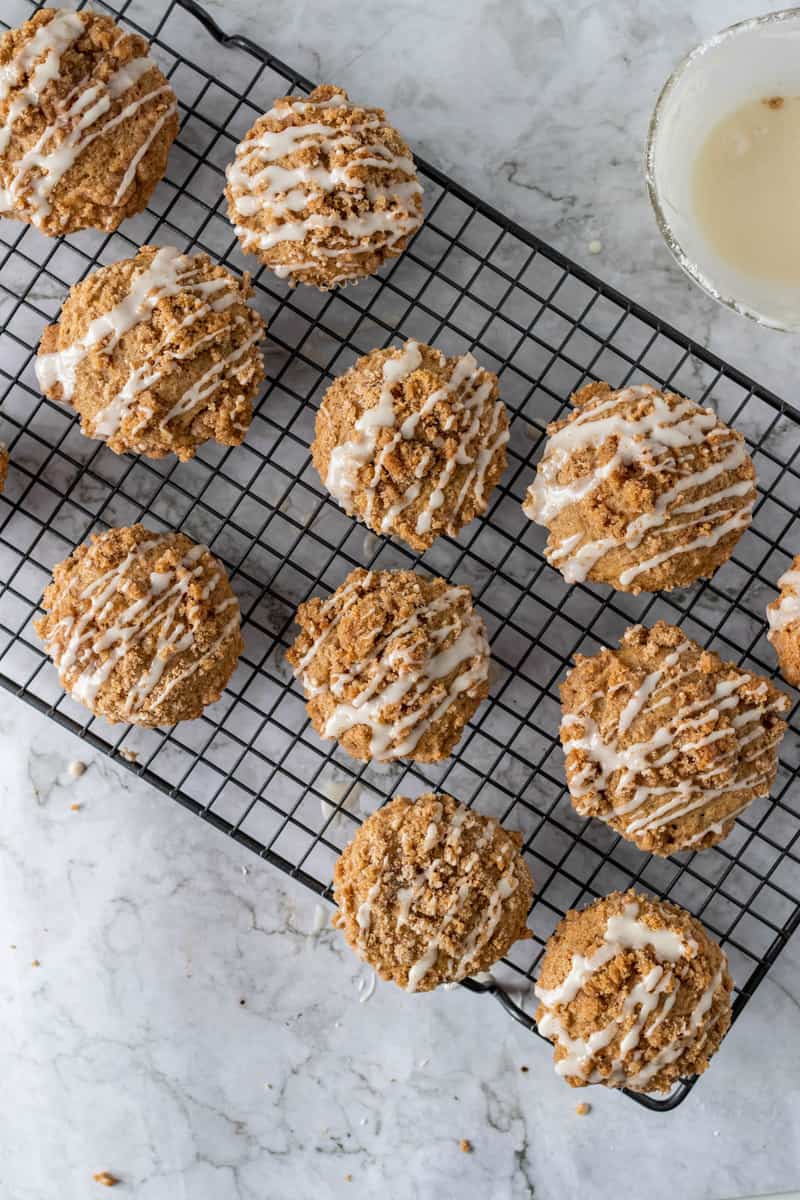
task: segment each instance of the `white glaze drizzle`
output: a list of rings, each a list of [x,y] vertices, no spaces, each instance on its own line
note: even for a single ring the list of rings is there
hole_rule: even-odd
[[[371,735],[370,754],[373,761],[387,761],[412,755],[421,738],[464,693],[468,693],[488,678],[489,648],[483,621],[471,608],[469,589],[462,587],[450,587],[378,639],[365,658],[323,684],[315,684],[310,668],[319,650],[333,634],[343,617],[368,591],[371,574],[353,581],[323,605],[323,616],[339,603],[341,609],[295,666],[295,675],[301,678],[308,699],[327,691],[335,705],[322,731],[322,737],[335,738],[355,726],[368,726]],[[455,619],[428,632],[435,650],[422,663],[405,657],[401,639],[441,613],[451,613]],[[430,686],[456,672],[442,699],[437,699]],[[404,715],[394,720],[386,718],[386,709],[399,704],[405,707]],[[343,699],[344,688],[357,681],[363,685],[350,700]],[[397,678],[387,683],[392,672]]]
[[[160,248],[147,266],[132,276],[127,295],[109,311],[93,319],[84,335],[76,342],[57,351],[39,355],[34,365],[42,391],[51,392],[56,384],[61,384],[61,401],[70,402],[74,395],[78,367],[91,352],[111,354],[123,336],[140,323],[148,321],[160,300],[179,294],[190,294],[198,303],[182,320],[169,322],[161,339],[136,368],[131,371],[119,392],[92,417],[92,436],[112,438],[137,402],[139,394],[154,386],[174,364],[196,352],[207,342],[224,336],[224,329],[216,329],[182,349],[176,348],[186,329],[210,313],[223,313],[240,299],[236,281],[225,277],[200,280],[198,260],[171,247]],[[217,361],[181,395],[159,424],[165,429],[175,418],[185,418],[194,410],[206,404],[213,392],[232,372],[236,378],[236,365],[262,336],[260,329],[223,358]],[[150,419],[149,409],[132,432],[137,433]],[[231,327],[245,320],[235,315],[226,324]],[[165,360],[157,369],[153,364],[160,356]]]
[[[565,426],[551,434],[522,508],[531,519],[547,526],[568,506],[592,495],[622,464],[639,463],[639,471],[669,475],[675,482],[657,496],[655,507],[631,520],[621,535],[586,541],[580,532],[547,549],[545,554],[569,582],[582,582],[602,556],[619,545],[635,550],[650,532],[657,531],[665,537],[696,525],[711,525],[711,529],[686,543],[672,545],[624,571],[619,577],[623,587],[676,555],[714,546],[730,533],[743,530],[750,522],[754,496],[754,481],[745,479],[717,489],[705,497],[680,504],[681,495],[740,468],[748,459],[744,440],[720,424],[712,409],[701,409],[690,400],[680,399],[672,408],[660,391],[642,384],[612,393],[609,398],[580,410]],[[574,454],[586,449],[598,450],[605,442],[615,447],[607,462],[592,472],[569,483],[558,483],[559,475]],[[720,459],[703,469],[689,471],[684,464],[685,453],[712,438]],[[624,404],[647,398],[653,407],[635,419],[619,412]],[[645,453],[652,458],[649,466],[641,462]]]
[[[161,682],[165,671],[172,667],[177,656],[194,650],[193,658],[179,671],[173,672],[158,693],[159,704],[176,687],[212,659],[240,625],[239,603],[231,596],[214,606],[213,616],[229,608],[235,610],[214,642],[200,653],[194,637],[196,606],[184,600],[192,583],[207,574],[201,597],[206,600],[224,577],[219,568],[209,570],[199,561],[208,551],[204,545],[192,545],[176,567],[150,574],[150,585],[145,595],[132,600],[116,617],[113,625],[102,628],[119,596],[126,598],[131,576],[143,558],[162,543],[156,535],[138,543],[115,567],[103,573],[77,595],[79,614],[60,619],[48,635],[47,648],[71,697],[92,708],[99,692],[126,654],[150,635],[155,636],[155,648],[149,664],[129,690],[124,708],[125,717],[135,723],[143,718],[145,704]]]
[[[778,586],[782,592],[781,596],[767,607],[767,615],[769,626],[768,639],[774,643],[776,635],[795,623],[800,622],[800,567],[794,565],[778,579]]]
[[[671,1013],[682,984],[676,967],[681,961],[695,958],[699,947],[692,937],[685,941],[679,932],[668,927],[655,930],[639,919],[639,904],[633,902],[626,905],[622,914],[608,918],[601,946],[589,956],[573,954],[569,972],[560,985],[548,989],[536,984],[535,993],[545,1010],[538,1020],[538,1031],[567,1052],[554,1065],[558,1075],[582,1079],[588,1083],[626,1084],[632,1087],[641,1087],[693,1045],[706,1039],[700,1027],[723,983],[724,969],[720,967],[688,1016],[683,1018],[675,1036],[646,1062],[639,1047],[643,1038],[649,1038]],[[570,1004],[593,976],[621,954],[650,947],[658,963],[624,996],[620,1015],[585,1039],[570,1037],[558,1010],[560,1006]],[[597,1053],[619,1038],[619,1042],[609,1069],[601,1071],[595,1064]],[[634,1019],[620,1038],[621,1031],[635,1013]]]
[[[755,788],[757,796],[767,794],[772,781],[772,770],[746,769],[753,758],[768,756],[783,734],[780,726],[754,757],[748,757],[745,747],[765,734],[761,721],[768,712],[784,712],[790,703],[783,694],[767,704],[767,685],[763,682],[755,691],[755,702],[738,694],[740,688],[752,681],[753,676],[743,673],[717,683],[711,696],[674,708],[677,685],[698,671],[695,663],[671,674],[692,644],[685,641],[667,655],[657,669],[648,674],[625,705],[615,729],[603,734],[588,711],[602,695],[591,695],[579,711],[563,715],[562,731],[577,731],[562,743],[565,755],[581,750],[589,761],[581,768],[568,770],[568,786],[577,808],[603,820],[625,818],[641,809],[643,815],[624,821],[627,835],[654,831],[696,810],[712,806],[719,798]],[[671,763],[680,755],[726,737],[731,737],[734,745],[709,768],[668,787],[644,783],[643,775]],[[665,708],[665,719],[647,740],[620,747],[619,740],[643,712]],[[634,789],[628,801],[617,798],[605,813],[581,804],[586,795],[606,795],[615,773],[614,793]],[[696,844],[710,832],[718,832],[748,805],[733,805],[730,814],[714,817],[687,844]],[[706,724],[718,721],[722,712],[732,712],[730,723],[695,739],[678,736]],[[714,776],[732,771],[736,777],[729,783],[714,787]],[[664,800],[654,808],[650,804],[655,798]]]
[[[416,532],[421,535],[429,533],[434,513],[445,503],[445,489],[459,466],[468,468],[457,496],[448,509],[454,519],[461,510],[469,494],[473,491],[479,505],[483,503],[486,475],[494,456],[508,440],[509,434],[505,426],[498,431],[504,409],[502,401],[492,403],[487,431],[481,435],[481,426],[487,414],[493,384],[469,353],[456,359],[449,380],[428,395],[420,408],[400,422],[395,409],[393,391],[423,364],[419,343],[408,341],[398,356],[384,361],[378,403],[363,412],[354,425],[355,436],[332,449],[325,481],[327,489],[348,513],[352,513],[352,498],[361,468],[373,463],[372,479],[363,488],[367,499],[363,520],[372,525],[374,505],[381,477],[392,454],[401,441],[414,439],[420,422],[442,401],[452,408],[451,424],[446,433],[459,438],[455,453],[448,458],[417,516]],[[390,533],[398,516],[418,499],[424,490],[424,478],[433,452],[432,448],[425,451],[416,470],[416,479],[396,502],[387,508],[380,520],[380,532]],[[379,452],[377,446],[382,430],[392,430],[392,435]]]
[[[387,127],[377,116],[359,124],[338,127],[321,121],[284,125],[280,130],[266,130],[241,142],[226,173],[231,193],[231,212],[237,234],[246,249],[268,250],[282,242],[303,242],[305,259],[275,268],[280,278],[326,265],[326,259],[344,257],[343,270],[331,281],[334,285],[360,276],[357,255],[382,246],[391,247],[418,229],[421,219],[415,200],[422,192],[411,157],[396,155],[378,140],[363,147],[355,135]],[[340,191],[367,198],[371,206],[367,212],[347,216],[307,211],[317,197]],[[353,107],[338,93],[327,101],[279,103],[265,115],[282,123],[316,109]],[[353,171],[366,167],[401,173],[404,181],[372,183],[359,178]],[[309,146],[317,150],[321,161],[318,165],[280,166],[281,160]],[[255,231],[242,221],[268,208],[275,223],[266,231]],[[335,247],[318,245],[311,234],[316,230],[336,228],[343,245]]]
[[[169,85],[159,86],[125,106],[110,120],[102,120],[117,100],[134,87],[144,75],[158,64],[144,55],[119,67],[106,82],[87,75],[66,97],[55,102],[55,119],[44,128],[37,141],[8,166],[9,172],[0,191],[0,211],[13,212],[23,209],[33,223],[41,226],[52,210],[50,196],[59,182],[92,142],[128,120],[147,102],[171,91]],[[0,69],[0,103],[16,90],[0,127],[0,155],[7,150],[16,120],[28,109],[39,104],[46,85],[59,78],[61,56],[81,35],[85,27],[79,16],[65,10],[57,12],[52,21],[39,27],[12,59]],[[153,125],[140,145],[130,146],[130,161],[122,176],[111,206],[118,206],[134,180],[136,169],[168,119],[178,111],[174,101]]]

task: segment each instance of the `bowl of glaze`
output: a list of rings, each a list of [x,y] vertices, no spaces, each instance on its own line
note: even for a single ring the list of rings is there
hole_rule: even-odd
[[[720,303],[765,326],[786,331],[800,331],[800,280],[758,275],[740,269],[721,254],[698,215],[695,202],[695,173],[698,157],[710,134],[721,122],[749,102],[800,97],[800,7],[767,14],[729,26],[697,46],[680,63],[662,88],[650,123],[645,156],[645,173],[648,192],[660,231],[677,262],[701,288]]]

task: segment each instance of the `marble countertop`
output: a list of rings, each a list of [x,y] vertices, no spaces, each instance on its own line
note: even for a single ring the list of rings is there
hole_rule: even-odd
[[[617,1095],[591,1089],[589,1116],[576,1116],[578,1096],[553,1075],[547,1049],[508,1019],[493,1001],[460,990],[411,998],[381,984],[365,1003],[367,971],[345,949],[312,896],[20,703],[0,699],[0,794],[5,815],[0,850],[0,1041],[5,1080],[0,1154],[3,1196],[13,1200],[74,1200],[102,1193],[92,1174],[105,1169],[120,1178],[119,1200],[301,1200],[384,1195],[392,1200],[461,1196],[492,1200],[562,1200],[566,1196],[702,1200],[790,1190],[800,1184],[800,945],[790,944],[691,1099],[672,1115],[655,1116]],[[649,110],[672,64],[703,35],[752,12],[746,0],[617,0],[556,4],[546,0],[408,0],[393,5],[300,0],[207,0],[222,25],[261,41],[314,79],[338,81],[356,95],[384,105],[417,150],[526,226],[792,400],[796,389],[795,343],[725,312],[688,284],[660,241],[644,195],[640,159]],[[136,0],[134,9],[160,12],[164,0]],[[89,764],[78,780],[67,769],[74,758]],[[198,56],[209,45],[198,30]]]

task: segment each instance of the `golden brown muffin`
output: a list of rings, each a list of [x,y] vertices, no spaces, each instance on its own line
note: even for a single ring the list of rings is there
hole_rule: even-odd
[[[128,722],[146,726],[165,726],[200,716],[205,706],[220,698],[244,646],[239,632],[240,610],[223,567],[205,546],[195,544],[183,533],[154,533],[141,525],[111,529],[95,536],[54,569],[53,580],[42,597],[46,615],[34,624],[59,673],[61,684],[71,697],[111,722]]]
[[[590,580],[635,593],[684,587],[712,573],[729,558],[740,536],[749,525],[756,496],[754,468],[742,436],[721,422],[713,411],[675,394],[641,384],[614,391],[605,383],[589,383],[570,398],[575,410],[568,418],[548,426],[548,442],[523,506],[527,516],[550,530],[545,555],[570,583]]]
[[[495,819],[477,814],[446,795],[428,793],[413,801],[400,796],[370,816],[335,864],[334,894],[340,909],[333,923],[344,930],[349,945],[383,978],[395,982],[409,992],[426,991],[490,968],[517,940],[532,936],[525,924],[533,893],[533,881],[520,852],[523,835],[506,831]]]
[[[483,620],[474,612],[470,590],[409,571],[366,571],[359,568],[325,601],[315,597],[299,607],[296,619],[302,631],[286,655],[296,674],[303,681],[311,723],[322,738],[336,738],[352,757],[366,761],[387,761],[400,758],[429,763],[447,757],[462,735],[464,726],[488,694],[489,648]]]
[[[85,9],[80,12],[43,8],[20,28],[1,35],[0,45],[0,212],[34,225],[51,237],[87,228],[115,230],[124,219],[144,209],[155,186],[164,174],[169,150],[179,128],[176,97],[154,60],[148,56],[149,45],[140,36],[121,30],[110,17]]]
[[[791,686],[800,687],[800,554],[794,558],[791,568],[782,575],[778,581],[780,596],[767,607],[767,614],[769,626],[768,638],[776,651],[782,676]]]
[[[256,255],[282,279],[314,285],[323,290],[371,275],[387,260],[400,254],[422,221],[422,192],[408,145],[387,122],[384,110],[353,105],[345,91],[327,84],[314,90],[309,97],[287,96],[277,100],[272,109],[260,117],[237,148],[235,160],[227,169],[228,214],[244,250]]]
[[[311,447],[314,464],[328,490],[349,515],[356,515],[376,533],[398,535],[416,550],[425,551],[441,534],[456,535],[461,528],[487,508],[489,496],[505,469],[508,423],[505,407],[498,397],[497,376],[480,368],[471,354],[449,358],[430,346],[409,341],[400,349],[375,350],[363,357],[328,389],[316,418],[316,439]]]
[[[695,918],[678,906],[630,891],[601,898],[582,911],[569,911],[548,942],[535,991],[541,1003],[536,1015],[539,1032],[553,1042],[555,1070],[574,1088],[596,1083],[648,1093],[669,1091],[679,1078],[704,1072],[730,1024],[732,983],[725,954]]]
[[[100,269],[73,287],[64,303],[59,322],[44,329],[36,362],[36,374],[46,396],[70,405],[80,414],[83,434],[104,440],[115,453],[138,452],[157,459],[173,452],[182,460],[190,459],[202,443],[212,438],[227,446],[242,443],[252,419],[252,401],[265,375],[259,345],[264,333],[264,321],[246,302],[252,291],[248,276],[241,280],[203,254],[183,255],[176,248],[145,246],[133,257]]]
[[[755,798],[768,795],[777,769],[778,747],[787,725],[779,716],[790,708],[789,699],[765,679],[729,664],[691,640],[678,628],[660,621],[650,629],[636,625],[627,630],[617,650],[603,649],[592,657],[580,656],[560,687],[563,713],[560,734],[566,758],[566,774],[573,805],[580,815],[598,817],[642,850],[665,856],[684,849],[703,850],[726,838],[736,818]]]

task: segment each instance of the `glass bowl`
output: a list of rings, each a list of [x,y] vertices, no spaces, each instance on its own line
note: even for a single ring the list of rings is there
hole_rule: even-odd
[[[683,59],[666,82],[658,98],[649,127],[645,157],[645,174],[648,192],[660,230],[670,251],[687,274],[716,301],[764,326],[785,331],[800,331],[800,286],[745,275],[719,256],[698,225],[692,201],[692,177],[695,160],[710,131],[721,119],[749,101],[770,96],[800,96],[800,7],[762,15],[730,26],[701,43]]]

